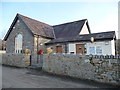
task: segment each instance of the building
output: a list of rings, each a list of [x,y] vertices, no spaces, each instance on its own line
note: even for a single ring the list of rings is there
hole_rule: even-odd
[[[115,31],[111,31],[107,32],[95,33],[89,34],[79,35],[75,37],[65,38],[60,38],[52,40],[45,44],[49,47],[52,47],[54,52],[55,54],[55,52],[64,53],[80,54],[84,54],[91,55],[89,54],[98,55],[115,55],[115,42],[116,40]],[[91,37],[95,38],[94,39],[93,43],[92,41],[91,43]]]
[[[45,51],[44,45],[41,44],[49,41],[50,41],[50,40],[55,38],[54,34],[54,30],[52,26],[49,25],[38,21],[27,17],[19,14],[17,14],[8,31],[4,39],[6,42],[6,52],[9,53],[21,53],[26,49],[32,50],[31,51],[32,54],[37,54],[37,53],[40,48],[44,50],[42,51]]]
[[[47,48],[51,48],[53,51],[53,53],[62,53],[81,54],[91,54],[104,55],[109,54],[109,55],[113,54],[114,56],[115,52],[115,39],[116,41],[115,31],[106,32],[96,33],[91,33],[90,26],[89,28],[88,20],[86,19],[81,20],[57,25],[52,26],[47,24],[30,18],[19,14],[17,14],[6,35],[4,39],[6,42],[6,52],[9,53],[24,53],[22,52],[26,49],[30,49],[32,55],[33,54],[37,54],[41,49],[45,54]],[[91,42],[91,38],[94,39],[94,42]]]

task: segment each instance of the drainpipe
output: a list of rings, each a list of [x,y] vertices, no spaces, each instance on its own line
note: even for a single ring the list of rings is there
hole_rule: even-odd
[[[37,64],[38,62],[38,51],[39,49],[38,44],[38,40],[39,36],[37,36]]]

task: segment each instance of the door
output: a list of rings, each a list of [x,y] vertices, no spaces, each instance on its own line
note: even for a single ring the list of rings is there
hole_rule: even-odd
[[[56,53],[62,53],[62,46],[56,46]]]
[[[84,54],[84,44],[76,44],[76,54]]]

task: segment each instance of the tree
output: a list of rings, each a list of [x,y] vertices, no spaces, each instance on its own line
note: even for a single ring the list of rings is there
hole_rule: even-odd
[[[5,41],[0,39],[0,50],[5,50],[6,48],[6,42]]]
[[[117,54],[120,55],[120,39],[117,39]]]
[[[0,38],[0,50],[2,50],[2,40]]]

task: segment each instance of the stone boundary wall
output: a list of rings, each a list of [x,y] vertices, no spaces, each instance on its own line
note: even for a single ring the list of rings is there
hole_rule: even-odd
[[[41,68],[45,71],[57,74],[70,76],[73,77],[77,78],[93,80],[96,81],[106,83],[116,84],[120,85],[120,62],[119,64],[120,59],[118,58],[112,58],[114,59],[110,58],[99,58],[94,56],[82,55],[63,54],[51,54],[49,55],[43,55],[43,68]]]
[[[3,65],[7,65],[19,67],[28,67],[30,64],[30,55],[21,54],[17,54],[7,53],[6,54],[2,54],[2,63]]]

